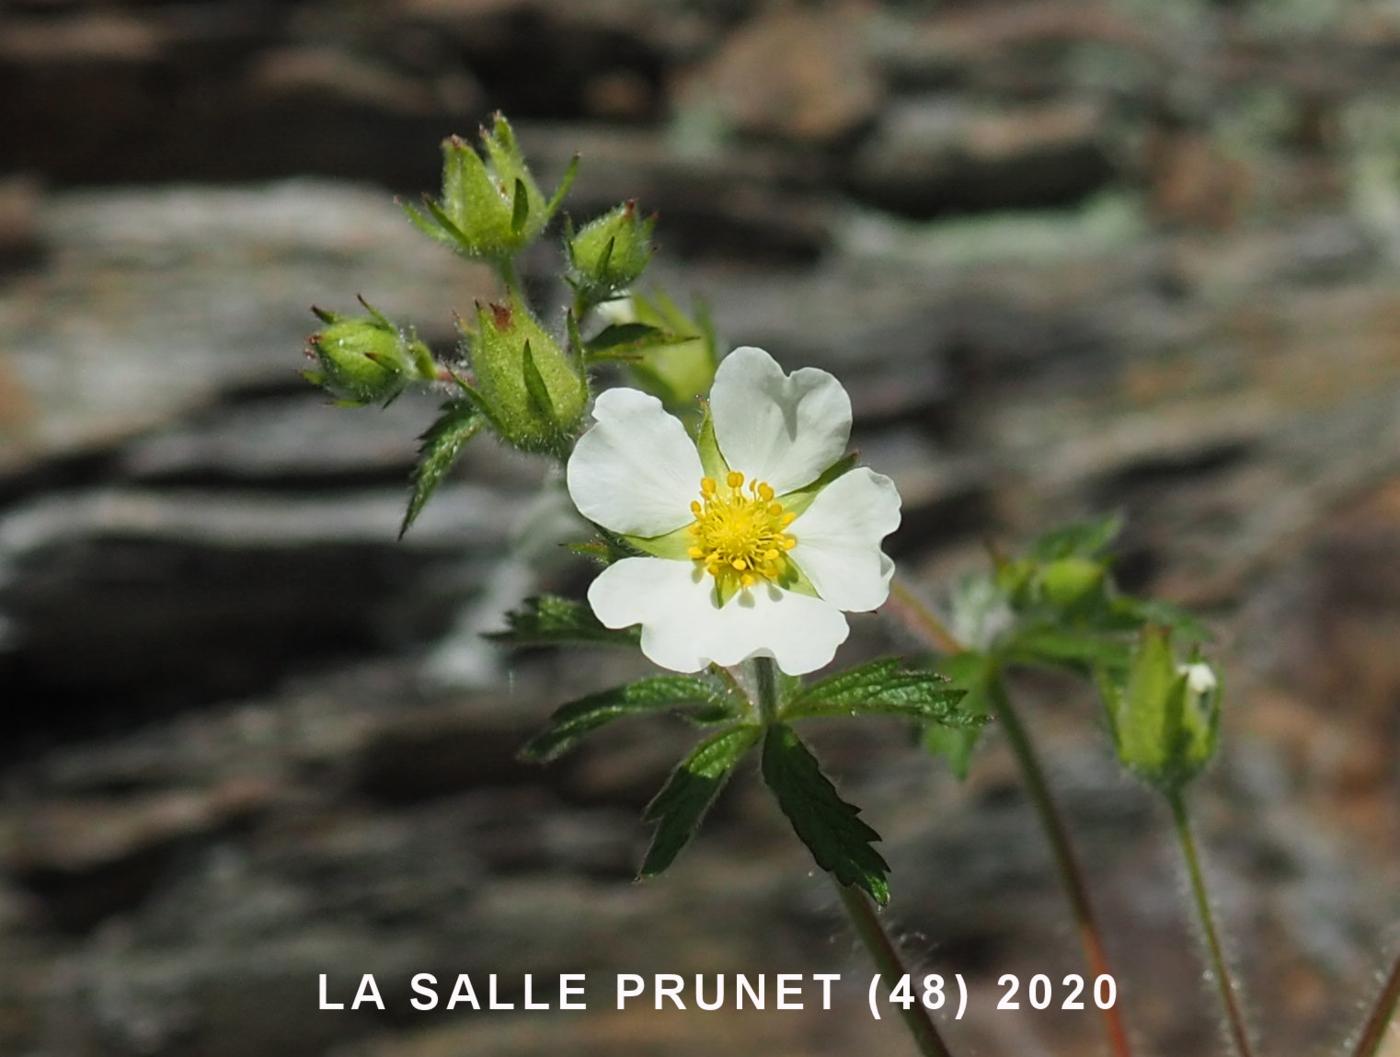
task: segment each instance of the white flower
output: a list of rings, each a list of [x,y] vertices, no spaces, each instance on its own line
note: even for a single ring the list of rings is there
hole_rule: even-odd
[[[611,629],[641,624],[641,649],[656,664],[679,672],[697,671],[711,662],[728,667],[755,656],[771,656],[785,673],[800,674],[825,666],[850,632],[843,611],[873,611],[886,600],[894,563],[880,551],[881,540],[899,526],[901,502],[892,480],[864,468],[849,469],[818,489],[811,487],[845,455],[851,426],[851,404],[843,386],[828,372],[806,367],[789,375],[762,349],[743,346],[722,360],[709,399],[715,445],[706,462],[679,420],[664,411],[658,399],[633,389],[611,389],[598,396],[590,429],[579,441],[566,469],[569,493],[582,515],[606,529],[626,536],[653,557],[627,557],[606,568],[591,585],[587,597],[597,617]]]
[[[1212,692],[1217,688],[1218,681],[1213,669],[1207,664],[1200,661],[1187,664],[1180,664],[1177,669],[1178,675],[1185,675],[1188,689],[1195,695],[1204,696]]]

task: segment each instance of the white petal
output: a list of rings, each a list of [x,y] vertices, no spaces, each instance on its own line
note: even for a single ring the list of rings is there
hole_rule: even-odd
[[[834,376],[818,368],[801,368],[789,377],[766,351],[753,347],[740,347],[729,354],[719,366],[711,392],[711,406],[717,442],[731,468],[770,484],[780,495],[809,484],[845,454],[851,428],[852,412],[849,396]]]
[[[642,652],[656,664],[675,671],[694,672],[712,662],[729,667],[754,656],[772,656],[783,671],[797,676],[828,664],[850,631],[841,612],[825,601],[763,585],[740,593],[721,608],[714,604],[713,579],[694,563],[665,559],[636,557],[623,559],[604,570],[589,588],[588,599],[597,617],[609,628],[642,624]]]
[[[616,388],[600,393],[593,411],[595,423],[579,440],[567,464],[567,486],[573,502],[586,518],[614,532],[649,537],[672,531],[694,520],[688,506],[698,495],[703,469],[696,449],[679,420],[665,412],[659,399],[634,389]]]
[[[900,524],[900,498],[892,480],[863,467],[848,471],[820,491],[806,511],[793,522],[788,531],[798,540],[790,555],[824,599],[843,610],[860,612],[876,609],[886,600],[895,564],[880,551],[880,541]]]

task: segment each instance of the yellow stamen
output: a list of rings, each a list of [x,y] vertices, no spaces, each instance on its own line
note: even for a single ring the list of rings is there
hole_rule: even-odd
[[[747,479],[740,471],[728,471],[723,479],[726,489],[722,490],[715,478],[703,477],[700,483],[700,499],[690,504],[695,520],[687,529],[690,540],[686,553],[718,581],[722,592],[753,587],[762,580],[781,581],[789,571],[787,552],[795,546],[795,538],[783,531],[797,516],[785,510],[771,485],[755,479]]]

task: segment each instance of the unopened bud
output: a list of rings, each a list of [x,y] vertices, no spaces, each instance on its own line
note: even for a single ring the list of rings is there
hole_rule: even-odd
[[[627,201],[566,237],[566,248],[570,264],[570,280],[593,301],[602,300],[623,290],[640,277],[649,262],[652,253],[651,238],[655,223],[655,217],[641,218],[634,201]]]
[[[1168,630],[1149,626],[1144,631],[1130,662],[1125,685],[1105,687],[1117,753],[1124,764],[1147,781],[1171,793],[1199,773],[1213,756],[1218,738],[1219,708],[1219,681],[1213,669],[1201,661],[1178,663],[1173,653]]]
[[[587,384],[576,359],[568,354],[542,326],[520,299],[513,295],[506,304],[477,305],[475,330],[466,339],[478,397],[489,420],[504,440],[521,449],[534,452],[557,452],[582,422],[588,396]]]
[[[316,308],[312,310],[327,325],[308,339],[307,354],[316,361],[316,366],[302,373],[307,380],[323,388],[341,402],[353,405],[388,403],[414,382],[430,382],[436,378],[436,368],[430,351],[415,335],[404,333],[381,313],[362,301],[369,314],[365,316],[349,317]]]
[[[443,170],[441,199],[424,196],[421,208],[400,202],[409,219],[424,233],[469,258],[496,261],[508,260],[537,239],[553,216],[572,182],[577,164],[571,164],[554,195],[547,201],[524,160],[510,123],[498,112],[490,129],[482,128],[480,136],[485,158],[461,137],[452,136],[442,142]]]

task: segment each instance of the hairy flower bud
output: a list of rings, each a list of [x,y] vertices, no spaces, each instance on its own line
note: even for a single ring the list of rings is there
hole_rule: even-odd
[[[511,258],[537,239],[559,206],[573,180],[576,164],[571,164],[551,199],[546,200],[523,158],[512,127],[502,114],[496,113],[491,129],[482,129],[480,135],[485,158],[458,135],[442,141],[443,167],[441,198],[436,200],[424,195],[421,210],[406,203],[399,203],[411,221],[425,234],[469,258],[500,262]]]
[[[327,325],[308,339],[307,354],[318,365],[301,373],[307,380],[323,388],[342,403],[353,405],[390,402],[413,382],[431,382],[437,377],[431,351],[411,333],[404,333],[382,314],[363,301],[368,316],[349,317],[317,308],[311,310]]]
[[[580,425],[587,403],[588,386],[577,360],[561,348],[514,293],[506,304],[477,305],[475,331],[466,336],[468,353],[475,381],[475,395],[496,430],[506,442],[529,452],[557,452]]]
[[[1178,663],[1173,652],[1168,630],[1150,626],[1145,629],[1131,659],[1125,682],[1120,686],[1101,676],[1118,755],[1124,764],[1147,781],[1167,792],[1175,792],[1198,773],[1212,758],[1217,744],[1219,715],[1219,683],[1214,670],[1202,662]]]
[[[655,217],[642,218],[637,213],[635,201],[628,201],[592,221],[576,232],[570,232],[566,238],[566,249],[570,265],[570,281],[592,301],[601,301],[623,290],[640,277],[650,260],[652,249],[650,242],[655,223]]]

